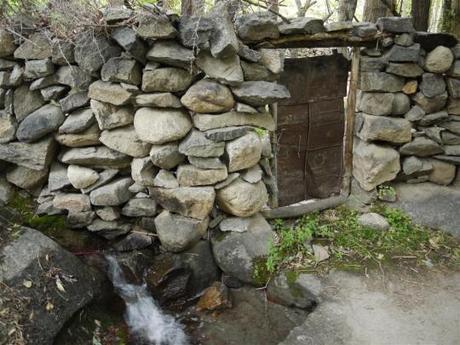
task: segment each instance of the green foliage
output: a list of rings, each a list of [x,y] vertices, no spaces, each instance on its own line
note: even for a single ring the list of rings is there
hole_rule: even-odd
[[[381,185],[377,187],[377,192],[379,199],[384,200],[390,200],[395,198],[396,196],[396,190],[391,186],[385,185]]]
[[[268,130],[260,128],[255,128],[254,131],[260,138],[263,138],[268,132]]]

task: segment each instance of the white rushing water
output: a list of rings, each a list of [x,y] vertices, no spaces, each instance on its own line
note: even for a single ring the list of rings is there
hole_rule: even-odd
[[[172,316],[163,313],[155,301],[148,292],[145,284],[141,285],[135,285],[127,283],[122,271],[117,261],[113,256],[107,255],[106,258],[109,265],[109,272],[112,282],[118,293],[126,303],[125,319],[133,335],[154,345],[187,345],[188,341],[181,324],[176,321]]]

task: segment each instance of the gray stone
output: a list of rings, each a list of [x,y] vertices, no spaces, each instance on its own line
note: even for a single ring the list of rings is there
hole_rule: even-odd
[[[122,222],[116,221],[107,222],[100,219],[96,219],[87,228],[89,231],[94,233],[109,240],[112,240],[118,237],[129,233],[131,229],[131,225]]]
[[[235,24],[237,28],[238,34],[241,39],[246,42],[254,42],[261,41],[265,39],[274,39],[278,38],[280,34],[277,25],[276,18],[267,12],[256,12],[254,13],[246,14],[238,17]]]
[[[214,186],[215,190],[218,190],[223,188],[227,186],[240,177],[240,173],[229,173],[227,179],[222,182],[219,183]]]
[[[17,166],[7,172],[6,177],[7,181],[11,183],[20,188],[30,191],[32,191],[36,188],[42,187],[44,183],[46,183],[48,176],[48,169],[38,170],[31,169],[21,166]]]
[[[50,59],[45,59],[43,60],[30,60],[25,62],[24,78],[29,79],[35,79],[45,77],[50,75],[54,73],[54,66]]]
[[[224,232],[242,232],[251,231],[255,227],[264,226],[266,223],[265,219],[259,213],[249,217],[244,218],[236,217],[229,217],[222,220],[219,224],[219,229]]]
[[[134,117],[132,108],[127,106],[125,107],[118,107],[113,105],[109,103],[105,103],[94,100],[91,100],[90,104],[99,126],[100,130],[112,129],[125,126],[133,123]]]
[[[240,64],[240,60],[238,55],[231,56],[224,58],[216,58],[212,56],[209,52],[203,51],[199,53],[196,62],[197,66],[206,73],[207,76],[211,78],[219,81],[225,84],[236,85],[244,81],[243,72]]]
[[[450,97],[455,98],[460,98],[460,79],[448,78],[447,79],[447,87]]]
[[[6,204],[10,202],[14,196],[14,189],[12,185],[2,176],[1,178],[0,176],[0,205],[2,205]],[[0,42],[1,40],[1,32],[0,34]]]
[[[441,133],[442,143],[446,145],[460,145],[460,135],[456,135],[447,131],[445,131]]]
[[[95,74],[102,66],[108,60],[113,57],[119,56],[121,51],[119,47],[111,43],[108,39],[103,36],[97,36],[93,33],[84,32],[78,35],[75,42],[74,56],[77,63],[82,69],[90,74]]]
[[[276,75],[280,74],[284,69],[284,55],[277,50],[269,49],[260,49],[261,57],[261,63],[272,73]]]
[[[152,48],[148,51],[146,56],[149,61],[153,61],[174,67],[178,67],[186,69],[191,69],[194,59],[194,55],[192,50],[186,48],[174,41],[158,41],[154,43]]]
[[[137,95],[134,99],[134,104],[139,107],[147,107],[170,108],[181,108],[182,106],[181,102],[180,102],[179,98],[171,93],[153,93],[149,94],[143,93],[144,94]]]
[[[68,180],[74,188],[79,189],[83,189],[88,187],[92,185],[99,180],[99,174],[95,170],[88,168],[75,165],[68,165],[66,177],[67,176]]]
[[[58,129],[65,119],[60,107],[50,104],[48,104],[38,109],[26,117],[19,125],[16,134],[17,140],[29,142],[35,141],[52,132]]]
[[[251,183],[258,183],[261,179],[262,181],[263,172],[260,166],[256,165],[252,167],[241,173],[241,178],[245,181]]]
[[[144,15],[139,18],[139,25],[136,31],[139,36],[146,39],[167,39],[174,38],[177,34],[177,32],[166,16],[147,14],[149,15]]]
[[[243,61],[242,60],[241,65],[245,81],[276,81],[279,76],[274,74],[268,70],[265,66],[259,63],[251,63]]]
[[[122,21],[128,20],[133,14],[133,10],[122,6],[113,5],[109,5],[109,6],[103,9],[103,16],[106,22],[110,24],[116,23]]]
[[[163,208],[172,212],[180,214],[187,217],[190,217],[202,220],[208,217],[212,210],[216,194],[213,187],[182,187],[171,189],[157,188],[148,188],[153,199],[157,201]]]
[[[77,133],[83,131],[87,129],[94,124],[95,120],[92,110],[88,108],[82,109],[69,114],[63,123],[59,128],[59,133]]]
[[[264,205],[268,202],[268,196],[265,184],[261,181],[255,184],[249,183],[241,179],[237,179],[227,186],[217,191],[217,201],[220,208],[224,211],[230,214],[241,217],[247,217],[253,215],[261,210]]]
[[[193,76],[190,72],[180,68],[170,67],[166,67],[164,68],[159,68],[152,70],[144,70],[142,81],[142,90],[145,92],[176,92],[183,91],[189,87],[193,80]]]
[[[35,60],[45,59],[51,57],[52,55],[51,39],[48,36],[50,32],[39,32],[33,34],[13,52],[16,59],[30,60],[37,59]]]
[[[59,65],[67,65],[71,64],[75,62],[74,55],[74,47],[73,43],[58,39],[54,39],[52,43],[52,55],[51,59],[54,64]]]
[[[136,111],[134,119],[134,127],[139,138],[143,141],[154,144],[161,144],[177,140],[182,138],[189,132],[192,127],[192,124],[189,115],[181,110],[165,109],[141,108]]]
[[[214,31],[210,38],[210,51],[213,56],[219,58],[225,58],[236,55],[239,48],[239,43],[233,23],[231,13],[233,10],[233,5],[228,2],[217,2],[207,16],[211,18],[214,22]]]
[[[183,161],[185,157],[179,152],[178,143],[169,143],[164,145],[152,145],[150,152],[150,158],[154,165],[167,170],[171,169],[175,167]]]
[[[180,165],[177,170],[177,179],[181,187],[187,187],[200,186],[213,185],[226,179],[228,175],[227,170],[225,166],[219,169],[204,169],[198,168],[193,165]]]
[[[417,63],[419,62],[421,49],[420,44],[417,43],[409,47],[404,47],[397,45],[393,45],[392,47],[386,55],[390,62],[410,62]]]
[[[161,244],[165,250],[173,252],[181,252],[191,247],[199,241],[206,234],[208,223],[208,218],[201,220],[191,218],[173,214],[165,210],[155,218],[155,225]]]
[[[418,105],[414,105],[405,115],[405,118],[410,121],[413,122],[421,120],[425,115],[426,114],[424,110],[420,107]]]
[[[383,71],[387,65],[388,63],[385,58],[381,57],[375,57],[361,56],[360,67],[360,71],[362,72]],[[393,73],[390,69],[385,72],[392,73]]]
[[[182,44],[186,47],[191,48],[196,48],[210,50],[210,44],[211,36],[215,34],[215,30],[216,24],[213,18],[209,18],[208,16],[197,15],[195,16],[181,16],[179,23],[179,30],[180,40]]]
[[[48,76],[37,79],[30,84],[29,88],[31,91],[45,89],[43,88],[47,88],[50,86],[58,86],[55,84],[58,84],[57,79],[55,74]]]
[[[429,176],[429,181],[441,185],[448,185],[452,183],[455,178],[456,174],[456,166],[447,162],[443,162],[435,159],[430,159],[429,161],[433,168]]]
[[[104,185],[110,181],[116,176],[119,171],[116,169],[108,169],[101,171],[99,174],[99,179],[93,184],[86,188],[81,189],[81,192],[86,194],[99,187]]]
[[[237,99],[254,106],[262,106],[268,104],[274,103],[281,100],[289,98],[290,94],[286,87],[279,84],[262,81],[250,81],[242,83],[241,85],[232,88],[232,90],[235,95]]]
[[[424,73],[424,71],[418,64],[412,63],[389,63],[388,67],[386,68],[386,72],[389,73],[408,78],[416,78],[420,76]]]
[[[451,121],[449,122],[445,122],[441,124],[441,128],[442,127],[456,134],[460,135],[460,122],[456,121]]]
[[[414,36],[408,33],[401,33],[403,34],[396,35],[394,39],[395,43],[396,44],[402,46],[410,46],[414,44]]]
[[[61,84],[66,85],[76,90],[83,90],[81,91],[87,90],[92,81],[91,77],[87,72],[83,71],[80,67],[72,65],[61,66],[57,71],[56,76],[57,83]]]
[[[143,199],[132,199],[127,202],[122,209],[121,213],[125,216],[130,217],[150,217],[156,215],[156,206],[157,206],[155,201],[151,199],[141,198]]]
[[[404,79],[387,73],[381,72],[367,72],[361,74],[360,84],[359,88],[363,91],[369,91],[392,92],[396,92],[401,91],[405,83]]]
[[[325,28],[327,32],[331,32],[348,31],[353,29],[353,23],[350,21],[340,21],[336,22],[326,23]]]
[[[249,168],[257,164],[261,158],[262,148],[262,143],[258,135],[254,132],[250,132],[241,137],[228,142],[226,145],[226,156],[228,159],[228,168],[229,172],[233,172]]]
[[[112,149],[123,153],[133,157],[144,157],[149,154],[150,148],[151,145],[142,141],[139,139],[133,126],[128,126],[126,127],[118,128],[110,130],[106,130],[102,132],[99,140],[106,146]]]
[[[179,152],[185,155],[193,156],[198,157],[219,157],[224,153],[225,143],[221,142],[215,142],[206,138],[204,133],[196,130],[192,130],[188,136],[180,143],[179,148]]]
[[[427,113],[433,113],[441,110],[445,107],[448,97],[447,91],[439,95],[435,96],[431,98],[426,97],[423,93],[419,92],[413,97],[413,101],[419,106]]]
[[[275,131],[275,124],[272,116],[268,113],[251,114],[234,112],[230,112],[217,115],[197,114],[193,116],[193,120],[195,127],[202,131],[215,130],[227,127],[242,126],[251,126],[260,127],[271,131]]]
[[[242,59],[247,61],[250,62],[256,63],[260,61],[261,59],[261,54],[256,50],[252,49],[245,45],[241,43],[239,47],[238,54]]]
[[[412,138],[411,131],[412,127],[409,121],[405,119],[369,115],[365,114],[361,114],[359,119],[362,123],[356,134],[361,139],[367,141],[384,141],[398,144],[410,142]]]
[[[431,156],[436,154],[443,153],[442,147],[434,141],[430,139],[423,137],[417,137],[411,142],[404,145],[400,148],[400,153],[403,155],[412,155],[420,157],[424,157]]]
[[[236,112],[238,112],[252,114],[258,113],[258,110],[253,107],[243,103],[237,102],[235,108]]]
[[[198,113],[217,113],[229,111],[233,108],[235,102],[232,94],[229,88],[215,82],[207,80],[202,80],[190,87],[181,99],[182,104],[189,109]]]
[[[86,211],[84,212],[70,212],[67,214],[66,223],[67,226],[73,229],[78,229],[85,228],[91,224],[94,220],[96,216],[95,212],[91,211]]]
[[[48,180],[48,188],[50,192],[51,192],[62,189],[66,187],[71,185],[71,183],[68,178],[67,175],[67,167],[62,164],[58,162],[53,162],[51,165]]]
[[[403,17],[382,17],[377,20],[376,24],[381,32],[385,32],[394,33],[411,33],[415,32],[411,18]]]
[[[393,180],[397,175],[400,170],[400,157],[398,151],[394,150],[393,148],[375,145],[358,140],[354,142],[353,155],[353,175],[363,189],[367,191],[371,191],[377,186],[385,182]]]
[[[451,163],[456,165],[460,165],[460,157],[455,156],[439,155],[435,155],[434,158],[445,162]]]
[[[206,138],[216,142],[227,141],[235,139],[247,134],[251,127],[242,126],[240,127],[233,127],[219,128],[206,131],[205,134]]]
[[[444,151],[446,155],[459,156],[460,156],[460,145],[447,145],[445,146],[444,147]]]
[[[448,73],[449,76],[457,78],[460,78],[460,60],[455,60],[449,72]]]
[[[325,30],[322,19],[309,17],[300,17],[296,18],[290,19],[290,23],[281,22],[278,26],[278,28],[281,34],[315,34],[320,32],[324,32]]]
[[[79,108],[87,106],[89,103],[88,93],[85,91],[82,91],[78,92],[72,93],[67,96],[59,101],[61,107],[63,112],[66,113],[70,112]]]
[[[117,209],[113,207],[106,206],[95,211],[98,217],[102,219],[104,221],[109,221],[107,222],[114,221],[120,218],[120,215]]]
[[[430,114],[426,114],[419,122],[419,125],[423,126],[427,126],[435,124],[447,119],[449,114],[445,111],[441,111],[439,112],[434,113]]]
[[[92,204],[98,206],[115,206],[120,205],[126,202],[131,198],[132,194],[128,189],[128,188],[133,182],[131,178],[121,178],[103,186],[96,189],[90,192],[90,199]]]
[[[358,224],[365,228],[369,228],[373,230],[381,231],[385,231],[389,229],[390,227],[389,223],[388,222],[384,217],[379,214],[375,213],[366,213],[358,217]]]
[[[424,129],[424,132],[427,137],[435,141],[439,144],[443,144],[441,136],[441,133],[446,130],[445,129],[440,127],[429,127]]]
[[[443,73],[448,71],[452,65],[454,60],[454,56],[452,52],[449,48],[443,46],[439,46],[427,54],[424,67],[428,71],[434,73]]]
[[[260,285],[265,283],[257,279],[257,269],[259,262],[268,256],[270,245],[273,240],[273,232],[269,224],[260,216],[256,225],[249,227],[247,231],[243,232],[236,232],[228,231],[215,234],[211,239],[213,253],[217,264],[224,273],[240,280],[243,282],[255,285]]]
[[[358,109],[363,112],[367,114],[376,115],[391,115],[393,107],[393,102],[395,97],[393,93],[378,93],[360,92],[358,99]]]
[[[108,82],[117,82],[138,85],[141,83],[141,69],[139,64],[135,60],[122,57],[113,57],[108,60],[102,67],[101,74],[101,80]]]
[[[1,29],[0,32],[0,57],[8,57],[12,55],[16,49],[17,48],[15,42],[14,36],[9,32],[5,29]]]
[[[407,113],[410,109],[411,105],[410,98],[406,95],[403,93],[395,93],[392,105],[392,115],[402,115]]]
[[[170,172],[166,170],[162,169],[161,169],[155,177],[153,183],[154,186],[164,188],[168,188],[170,189],[179,187],[179,184],[175,176]]]
[[[445,92],[446,88],[446,84],[442,75],[435,74],[431,73],[424,73],[422,77],[422,81],[420,84],[420,90],[425,96],[430,98],[441,94]]]
[[[145,63],[146,48],[144,44],[141,40],[137,38],[136,32],[130,27],[123,26],[116,28],[112,31],[111,37],[134,58],[141,63]]]
[[[56,145],[54,141],[50,136],[34,143],[29,143],[13,142],[5,144],[0,144],[0,159],[9,162],[32,169],[38,170],[42,170],[46,167],[49,166],[54,157],[56,150]]]
[[[103,146],[94,147],[74,148],[65,151],[60,157],[60,161],[66,164],[73,164],[77,165],[90,166],[95,168],[102,167],[122,168],[130,165],[131,159],[130,157],[126,155]]]
[[[28,115],[39,108],[45,103],[39,91],[29,91],[28,86],[24,84],[14,90],[14,112],[17,120],[21,121]]]
[[[9,70],[13,69],[17,64],[17,63],[18,62],[5,59],[0,58],[0,71]],[[0,35],[2,34],[0,31]]]
[[[188,156],[189,163],[196,167],[202,169],[221,169],[227,167],[222,163],[219,158],[215,157],[205,158],[192,156]]]
[[[419,175],[423,175],[429,173],[433,168],[432,164],[427,161],[428,160],[423,160],[415,156],[411,156],[406,158],[405,158],[403,162],[403,171],[405,175],[410,176]]]
[[[144,157],[142,158],[136,158],[132,160],[131,165],[131,174],[132,178],[135,182],[143,187],[146,186],[154,186],[154,177],[157,171],[149,157]]]
[[[72,213],[79,212],[90,211],[91,209],[90,198],[86,195],[78,193],[70,193],[66,194],[57,194],[53,200],[53,206],[58,209],[63,209],[67,210]]]
[[[448,113],[452,115],[460,115],[460,99],[449,99],[448,106]]]
[[[118,84],[111,83],[99,80],[92,83],[89,88],[88,96],[92,99],[102,102],[109,103],[115,105],[122,105],[127,104],[131,99],[133,93],[125,89]]]
[[[97,124],[94,124],[88,128],[88,129],[78,133],[72,134],[61,134],[55,135],[56,141],[62,145],[70,147],[81,147],[99,145],[100,143],[99,139],[100,135],[100,131]]]
[[[16,134],[17,124],[15,118],[10,114],[5,113],[7,112],[0,111],[0,144],[4,144],[13,141],[16,137],[15,132]]]

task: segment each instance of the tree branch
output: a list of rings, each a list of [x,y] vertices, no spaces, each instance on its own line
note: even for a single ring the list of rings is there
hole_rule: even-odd
[[[260,7],[261,8],[265,9],[274,14],[280,17],[284,22],[289,24],[291,22],[287,18],[275,11],[267,6],[261,5],[263,4],[253,2],[250,0],[241,0],[249,4]]]

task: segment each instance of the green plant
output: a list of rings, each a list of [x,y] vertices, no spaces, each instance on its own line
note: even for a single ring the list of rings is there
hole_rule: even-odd
[[[262,138],[266,135],[268,134],[268,130],[260,128],[254,128],[254,132],[261,138]]]
[[[379,199],[384,200],[392,200],[396,198],[396,190],[391,186],[385,185],[381,185],[377,187],[377,194]]]

